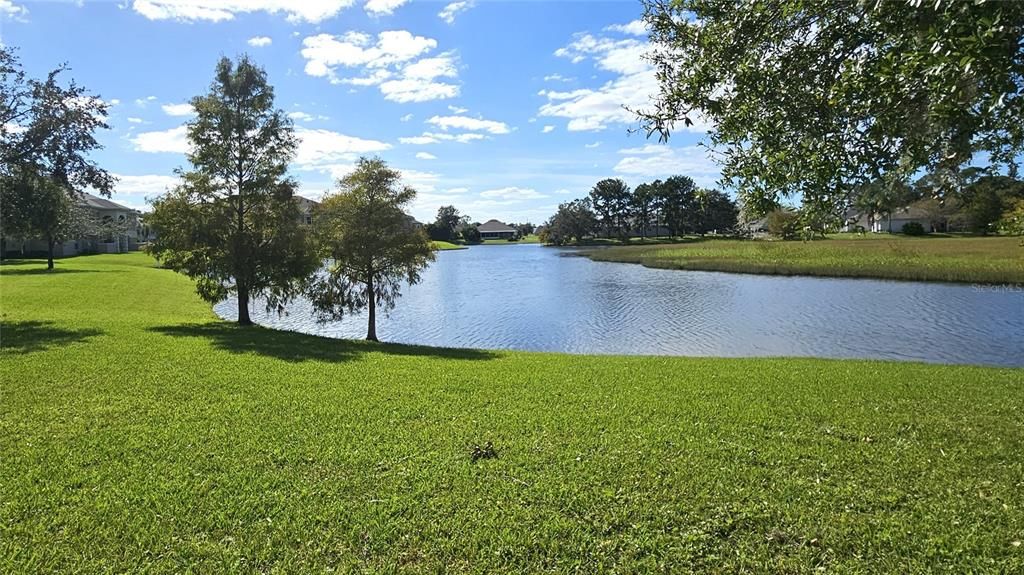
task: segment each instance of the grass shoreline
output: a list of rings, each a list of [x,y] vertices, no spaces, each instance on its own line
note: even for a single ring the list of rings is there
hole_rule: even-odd
[[[831,239],[812,242],[776,242],[757,240],[728,240],[720,239],[694,240],[672,244],[656,244],[615,246],[596,249],[580,247],[580,254],[596,261],[640,264],[650,268],[772,275],[853,278],[1003,285],[1024,285],[1024,248],[1019,245],[1020,238],[991,237],[987,238],[937,238]]]
[[[590,356],[420,347],[338,340],[261,328],[241,328],[217,319],[186,278],[156,267],[142,253],[59,259],[56,273],[39,272],[34,261],[0,265],[0,510],[0,571],[7,572],[418,572],[820,572],[1015,572],[1024,569],[1024,503],[1019,488],[1024,478],[1023,369],[848,360]],[[472,460],[473,447],[492,442],[497,458]]]

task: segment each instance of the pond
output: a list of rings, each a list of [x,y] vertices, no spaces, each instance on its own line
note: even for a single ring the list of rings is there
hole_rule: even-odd
[[[914,360],[933,362],[1024,366],[1024,289],[931,283],[757,275],[649,269],[638,265],[591,261],[570,250],[515,244],[478,246],[465,250],[439,252],[419,285],[405,287],[396,309],[388,317],[378,316],[378,336],[385,341],[434,346],[546,351],[575,353],[710,356],[796,356]],[[252,303],[251,318],[260,325],[339,338],[363,338],[367,329],[365,315],[348,316],[339,322],[317,324],[307,301],[292,302],[286,314],[268,313],[260,301]],[[235,319],[237,305],[233,299],[214,306],[222,318]]]

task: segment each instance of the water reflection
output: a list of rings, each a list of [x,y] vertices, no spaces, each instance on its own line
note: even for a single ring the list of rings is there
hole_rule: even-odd
[[[637,265],[597,262],[573,256],[571,252],[533,245],[477,246],[466,250],[439,253],[420,284],[406,289],[391,317],[379,317],[378,334],[385,341],[435,346],[593,353],[720,356],[800,356],[891,359],[1024,366],[1024,293],[971,288],[965,285],[799,277],[782,277],[647,269]],[[286,315],[267,314],[259,302],[253,304],[252,319],[262,325],[340,338],[362,338],[365,334],[365,319],[361,314],[326,324],[317,324],[306,301],[293,303]],[[232,299],[214,307],[220,316],[233,319],[236,305]]]

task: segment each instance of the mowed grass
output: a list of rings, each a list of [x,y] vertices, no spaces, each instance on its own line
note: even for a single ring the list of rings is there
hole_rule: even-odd
[[[455,350],[340,341],[256,328],[240,329],[216,319],[185,278],[158,268],[143,254],[59,259],[56,273],[39,273],[40,261],[0,266],[0,573],[197,572],[627,573],[748,572],[819,573],[1024,572],[1024,370],[862,361],[613,357]],[[471,460],[472,447],[492,442],[497,458]]]
[[[635,263],[660,268],[786,275],[803,275],[1003,284],[1024,284],[1024,245],[1019,237],[912,237],[887,235],[849,239],[828,239],[809,242],[791,241],[696,239],[670,245],[613,247],[585,252],[595,260]]]
[[[431,242],[435,250],[441,251],[456,250],[467,249],[466,246],[444,241],[434,240]]]

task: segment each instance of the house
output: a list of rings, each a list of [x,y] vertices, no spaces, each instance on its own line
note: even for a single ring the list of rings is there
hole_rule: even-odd
[[[843,219],[843,224],[839,230],[846,233],[853,232],[862,232],[872,230],[874,222],[870,221],[868,212],[861,211],[850,209],[845,212]]]
[[[518,231],[514,228],[503,223],[495,219],[491,219],[477,227],[482,240],[495,239],[516,239],[518,236]]]
[[[304,197],[296,195],[294,198],[299,207],[300,215],[300,224],[312,225],[314,212],[319,203]]]
[[[936,231],[938,231],[933,221],[932,214],[928,211],[918,206],[911,205],[906,207],[894,209],[889,214],[876,217],[872,229],[873,232],[882,232],[895,233],[902,232],[904,225],[910,223],[919,223],[927,234]]]
[[[54,245],[54,257],[65,257],[85,253],[122,253],[138,249],[142,228],[139,223],[140,212],[112,201],[87,193],[81,193],[79,204],[99,225],[95,227],[103,231],[96,237],[82,237]],[[46,254],[48,246],[45,239],[34,238],[28,239],[5,238],[3,248],[5,255],[24,256]]]

